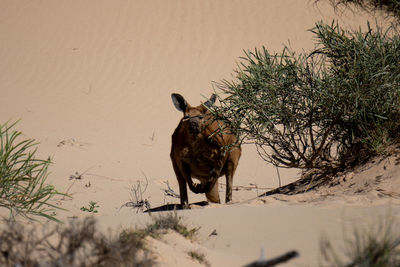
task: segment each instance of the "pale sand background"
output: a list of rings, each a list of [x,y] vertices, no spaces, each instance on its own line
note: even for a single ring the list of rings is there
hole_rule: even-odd
[[[60,212],[60,218],[87,215],[78,209],[92,200],[97,201],[100,206],[97,216],[104,227],[142,224],[149,218],[128,208],[119,208],[130,199],[128,188],[147,176],[149,185],[144,195],[153,207],[180,201],[163,195],[166,180],[178,192],[177,184],[169,158],[170,137],[181,116],[172,104],[170,96],[172,92],[182,93],[190,103],[196,105],[213,92],[212,82],[230,78],[244,49],[265,46],[271,51],[280,51],[285,43],[299,51],[313,48],[312,34],[308,31],[319,19],[329,23],[336,17],[342,26],[354,28],[365,27],[368,16],[347,12],[337,16],[328,4],[322,3],[316,6],[306,0],[254,1],[215,0],[189,1],[155,0],[147,1],[75,1],[65,0],[23,1],[1,0],[0,8],[0,123],[22,119],[17,126],[26,136],[40,141],[39,154],[44,157],[50,155],[53,159],[49,181],[61,191],[70,193],[74,198],[59,203],[70,212]],[[339,241],[344,221],[360,221],[364,214],[384,213],[386,204],[379,201],[379,207],[364,199],[343,206],[344,201],[322,202],[315,204],[290,204],[270,199],[265,205],[257,202],[227,206],[219,205],[183,212],[188,222],[201,227],[201,243],[211,263],[216,266],[240,266],[258,257],[263,246],[268,257],[282,253],[290,249],[298,249],[302,256],[288,266],[314,266],[318,259],[318,240],[323,232],[332,233]],[[245,146],[234,181],[237,186],[256,184],[261,188],[272,188],[278,186],[276,170],[259,159],[253,147]],[[260,191],[233,191],[234,202],[242,202],[255,197]],[[299,178],[296,171],[281,170],[282,183],[288,183]],[[81,180],[69,180],[70,174],[86,172]],[[189,194],[190,202],[205,200],[205,196]],[[218,236],[210,238],[206,237],[213,229],[217,229]],[[175,265],[173,258],[165,259],[164,264]],[[399,209],[395,205],[392,210],[396,215]]]

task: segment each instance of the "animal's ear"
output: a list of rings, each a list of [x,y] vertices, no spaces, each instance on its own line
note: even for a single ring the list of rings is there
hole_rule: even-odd
[[[207,108],[211,108],[212,107],[216,100],[216,95],[214,94],[210,97],[211,98],[204,103],[204,104]]]
[[[185,112],[187,108],[188,104],[184,98],[180,94],[172,93],[171,96],[173,103],[177,110],[182,111],[180,112]]]

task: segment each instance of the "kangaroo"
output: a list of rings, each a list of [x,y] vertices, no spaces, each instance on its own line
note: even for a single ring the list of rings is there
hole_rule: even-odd
[[[232,201],[232,185],[233,177],[241,155],[241,150],[240,146],[236,144],[236,137],[226,129],[221,132],[216,133],[222,123],[213,119],[209,109],[216,102],[216,95],[214,94],[204,103],[196,107],[189,105],[182,95],[175,93],[171,95],[173,103],[177,110],[183,112],[183,117],[180,121],[172,136],[172,146],[170,155],[175,173],[179,184],[181,206],[184,208],[189,208],[187,185],[191,191],[197,194],[202,193],[206,194],[207,201],[215,203],[220,203],[220,199],[218,189],[218,178],[224,175],[226,176],[226,203]],[[197,178],[201,183],[194,183],[192,178]]]

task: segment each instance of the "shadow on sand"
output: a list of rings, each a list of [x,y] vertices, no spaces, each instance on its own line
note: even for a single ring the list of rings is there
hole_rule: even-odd
[[[155,212],[166,211],[181,210],[183,209],[181,204],[167,204],[161,206],[152,208],[145,211],[143,212]],[[190,207],[193,208],[199,207],[203,207],[208,205],[208,202],[206,201],[200,201],[202,202],[198,202],[190,204]]]

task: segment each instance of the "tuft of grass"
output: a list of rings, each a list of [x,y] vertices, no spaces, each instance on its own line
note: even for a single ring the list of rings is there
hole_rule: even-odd
[[[51,163],[50,158],[44,160],[36,158],[37,144],[34,139],[21,139],[23,133],[13,129],[17,122],[0,124],[0,207],[4,207],[10,210],[11,218],[18,214],[32,219],[32,215],[37,216],[41,216],[54,221],[60,222],[55,216],[54,211],[61,208],[51,203],[51,199],[57,195],[63,195],[56,190],[53,186],[45,183],[48,176],[48,168]]]
[[[204,254],[202,253],[200,253],[196,251],[189,251],[187,254],[193,259],[197,261],[202,264],[203,264],[208,267],[209,266],[211,266],[209,262],[206,259]]]
[[[145,235],[149,235],[157,239],[163,231],[167,230],[171,230],[175,231],[180,234],[184,237],[193,240],[196,236],[200,228],[189,228],[182,223],[182,217],[178,215],[177,211],[172,212],[168,212],[164,214],[161,214],[157,216],[152,216],[152,223],[148,224],[145,229],[143,229]]]
[[[327,265],[322,266],[350,267],[354,266],[379,267],[385,267],[400,266],[400,229],[390,218],[372,227],[356,228],[354,229],[352,237],[347,239],[345,247],[342,253],[338,252],[326,238],[323,238],[320,243],[320,248],[323,259]]]

